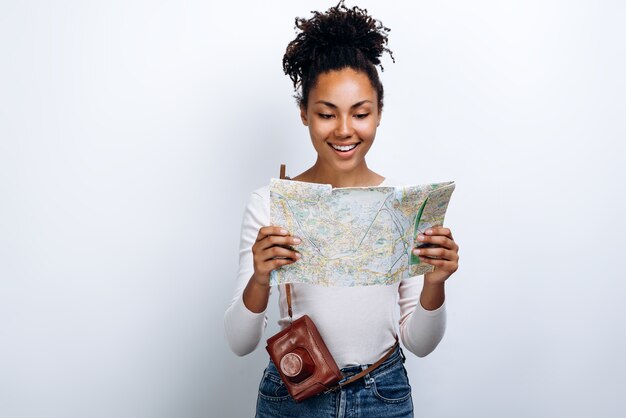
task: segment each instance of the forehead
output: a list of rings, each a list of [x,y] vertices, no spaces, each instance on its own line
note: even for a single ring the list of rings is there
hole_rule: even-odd
[[[365,73],[356,71],[350,68],[346,68],[341,70],[328,72],[320,74],[315,85],[311,90],[309,94],[309,101],[313,103],[319,100],[329,101],[337,105],[346,104],[352,105],[354,103],[364,100],[369,100],[375,103],[376,93],[368,77]]]

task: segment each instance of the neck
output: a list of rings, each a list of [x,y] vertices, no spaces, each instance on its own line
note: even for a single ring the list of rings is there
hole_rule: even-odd
[[[377,186],[385,179],[368,168],[365,162],[356,169],[344,172],[335,170],[325,167],[317,161],[314,165],[303,173],[295,177],[294,180],[322,184],[331,184],[333,188],[344,187],[354,187]]]

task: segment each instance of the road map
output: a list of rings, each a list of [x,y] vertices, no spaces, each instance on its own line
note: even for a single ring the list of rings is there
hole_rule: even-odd
[[[437,183],[416,186],[335,188],[331,185],[272,179],[270,185],[270,212],[271,224],[284,227],[293,235],[301,239],[302,243],[294,247],[303,257],[294,263],[272,271],[270,285],[284,283],[306,283],[327,286],[354,286],[392,284],[404,278],[420,275],[433,270],[433,266],[422,262],[412,254],[412,249],[420,244],[416,236],[432,226],[442,226],[450,198],[455,186],[454,182]]]

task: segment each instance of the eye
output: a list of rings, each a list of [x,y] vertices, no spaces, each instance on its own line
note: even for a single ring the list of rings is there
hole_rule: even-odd
[[[364,113],[360,114],[357,114],[354,116],[358,119],[362,119],[366,118],[369,114],[370,113]]]
[[[333,116],[334,115],[330,114],[319,113],[318,115],[323,119],[329,119],[333,117]]]

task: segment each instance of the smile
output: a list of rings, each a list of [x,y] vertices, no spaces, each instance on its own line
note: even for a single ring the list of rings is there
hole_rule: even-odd
[[[347,152],[353,150],[359,144],[357,143],[358,144],[345,145],[345,146],[330,144],[335,150],[342,152]]]

